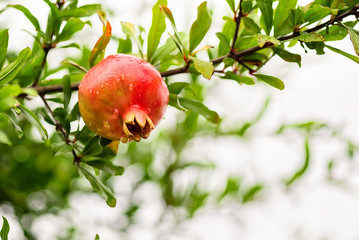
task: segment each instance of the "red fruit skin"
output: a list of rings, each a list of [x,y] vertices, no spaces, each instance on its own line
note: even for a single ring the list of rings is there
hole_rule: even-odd
[[[79,109],[86,125],[97,134],[103,137],[113,140],[120,140],[129,136],[124,132],[124,120],[127,114],[135,113],[143,119],[148,116],[152,121],[155,127],[164,116],[169,99],[169,94],[168,89],[159,72],[150,64],[144,60],[130,55],[120,54],[107,56],[108,57],[100,62],[86,73],[79,86],[78,99],[79,97]]]

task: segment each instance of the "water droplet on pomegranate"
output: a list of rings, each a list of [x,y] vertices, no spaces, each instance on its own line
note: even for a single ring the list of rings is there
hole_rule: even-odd
[[[129,90],[132,91],[133,89],[133,84],[129,84]]]
[[[93,89],[89,90],[89,93],[92,94],[93,90],[91,90]]]
[[[151,108],[147,108],[147,113],[151,113]]]
[[[96,94],[99,95],[99,91],[96,91]]]
[[[101,84],[101,88],[104,88],[104,84]]]
[[[108,121],[104,121],[103,124],[104,127],[108,129],[110,128],[110,123]]]

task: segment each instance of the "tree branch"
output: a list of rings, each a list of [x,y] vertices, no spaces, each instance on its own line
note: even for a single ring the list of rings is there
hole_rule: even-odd
[[[220,64],[225,58],[229,58],[238,59],[241,57],[254,53],[262,49],[270,47],[267,44],[262,47],[257,46],[250,48],[237,52],[231,52],[226,55],[210,60],[214,65]],[[312,28],[306,30],[303,32],[309,33],[317,31],[327,26],[334,24],[336,22],[341,21],[346,17],[354,15],[358,15],[359,6],[355,6],[350,10],[338,16],[333,19],[327,21]],[[49,86],[32,86],[41,95],[62,91],[63,89],[62,85],[53,85]],[[187,64],[181,67],[162,72],[161,73],[161,77],[166,77],[175,75],[188,72],[189,64],[188,62]],[[291,34],[279,37],[278,40],[283,41],[287,40],[292,39],[300,35],[299,31],[291,33]],[[80,83],[74,83],[70,85],[72,90],[77,90]]]

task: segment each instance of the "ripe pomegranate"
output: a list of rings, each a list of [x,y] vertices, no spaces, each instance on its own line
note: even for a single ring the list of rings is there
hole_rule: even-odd
[[[81,115],[86,125],[93,131],[100,136],[113,140],[119,140],[124,143],[130,140],[140,141],[142,138],[146,139],[164,115],[169,99],[169,94],[168,89],[159,72],[150,64],[144,60],[130,55],[119,54],[109,56],[100,62],[86,73],[79,86],[78,99],[79,107]]]

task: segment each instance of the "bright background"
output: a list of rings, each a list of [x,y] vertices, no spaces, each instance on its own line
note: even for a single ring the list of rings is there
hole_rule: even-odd
[[[343,138],[359,143],[359,93],[359,68],[357,64],[341,56],[327,50],[325,55],[320,56],[310,52],[306,55],[301,47],[296,47],[291,51],[302,54],[302,68],[293,63],[287,63],[275,57],[260,72],[278,77],[283,80],[286,86],[285,90],[280,91],[263,84],[252,86],[240,86],[234,82],[220,80],[214,77],[211,81],[203,80],[203,84],[207,84],[211,86],[206,99],[206,105],[219,113],[225,126],[232,127],[254,118],[269,95],[271,100],[267,111],[252,133],[253,137],[249,140],[207,137],[197,138],[186,151],[189,159],[199,156],[208,161],[216,163],[217,167],[210,175],[204,176],[203,186],[214,191],[225,184],[226,175],[241,176],[245,184],[262,183],[267,187],[258,200],[242,205],[231,202],[221,204],[209,203],[207,207],[199,211],[194,218],[176,225],[169,215],[160,225],[156,225],[162,206],[159,190],[149,184],[136,198],[143,199],[146,207],[140,213],[137,224],[132,227],[126,236],[115,231],[116,225],[121,223],[121,204],[128,199],[123,197],[130,186],[126,185],[134,175],[135,169],[126,169],[124,176],[114,178],[112,183],[118,199],[118,206],[114,209],[108,208],[103,199],[95,194],[73,193],[70,198],[70,207],[57,216],[50,214],[40,216],[32,227],[40,240],[55,239],[59,236],[70,226],[76,226],[79,231],[79,239],[93,239],[97,232],[102,239],[166,239],[170,240],[199,239],[213,240],[222,239],[230,240],[239,239],[274,239],[278,240],[297,239],[333,239],[350,240],[359,239],[359,174],[358,155],[354,161],[349,161],[346,152],[346,146],[336,137],[332,137],[329,130],[318,131],[311,139],[311,162],[306,175],[288,190],[281,182],[289,178],[302,163],[304,156],[303,136],[294,131],[284,136],[273,134],[283,124],[292,124],[310,121],[327,123],[331,128],[340,130]],[[123,36],[119,21],[126,21],[143,26],[148,30],[151,23],[151,9],[155,2],[154,0],[113,1],[103,0],[102,4],[114,13],[108,18],[112,25],[114,35]],[[22,14],[14,10],[8,10],[0,16],[0,27],[10,27],[9,48],[19,50],[32,43],[32,37],[21,29],[34,29]],[[196,0],[169,0],[168,6],[173,11],[179,31],[188,31],[191,23],[195,20],[196,8],[202,1]],[[223,14],[231,14],[225,0],[208,0],[208,5],[213,11],[213,25],[205,40],[209,45],[218,43],[214,33],[221,30]],[[0,1],[0,10],[10,2],[24,5],[39,18],[40,23],[46,23],[47,5],[40,0],[32,1]],[[93,15],[93,27],[86,26],[77,37],[90,46],[94,45],[103,26]],[[17,220],[14,216],[11,205],[5,204],[0,206],[0,214],[7,217],[11,225],[10,240],[23,240]],[[160,124],[160,128],[170,128],[176,120],[175,115],[176,110],[169,108],[165,120]],[[346,39],[337,43],[330,44],[354,55],[350,39]],[[56,50],[49,55],[49,63],[55,65],[63,60],[62,51]],[[183,176],[177,176],[180,185],[195,178],[197,172]],[[334,163],[332,181],[328,181],[327,165],[331,159]],[[107,54],[116,52],[116,43],[110,43]],[[188,78],[185,74],[174,76],[178,80]],[[79,5],[99,2],[82,0]],[[310,2],[299,0],[299,5]]]

